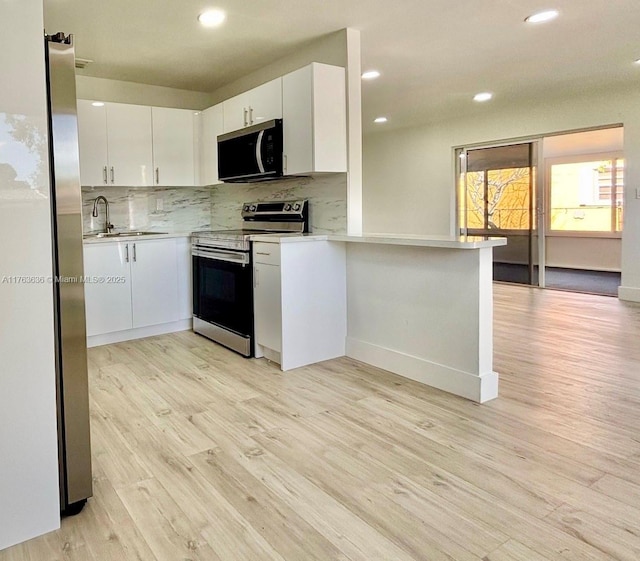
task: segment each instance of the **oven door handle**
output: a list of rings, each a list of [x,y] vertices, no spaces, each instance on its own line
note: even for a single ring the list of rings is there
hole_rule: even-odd
[[[197,247],[199,248],[192,248],[192,256],[215,260],[235,263],[244,265],[248,265],[250,261],[250,254],[247,252],[229,252],[222,250],[218,250],[207,248]]]

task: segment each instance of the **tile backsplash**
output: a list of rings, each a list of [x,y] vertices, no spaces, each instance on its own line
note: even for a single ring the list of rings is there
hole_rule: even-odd
[[[103,231],[105,222],[104,205],[100,202],[98,218],[91,216],[95,198],[102,194],[109,201],[110,219],[116,230],[139,230],[165,232],[188,232],[200,230],[214,230],[235,229],[241,227],[241,210],[243,202],[297,199],[309,199],[311,230],[318,233],[346,233],[347,212],[346,201],[346,174],[330,174],[322,176],[286,179],[272,182],[248,184],[224,184],[207,187],[82,187],[84,232]]]
[[[341,173],[310,177],[287,178],[283,180],[249,184],[224,184],[211,187],[211,228],[215,230],[241,228],[241,210],[243,202],[284,200],[293,199],[309,199],[311,231],[318,233],[345,233],[347,226],[347,212],[346,195],[347,191],[346,174]]]
[[[211,229],[211,187],[82,187],[83,210],[83,228],[85,233],[104,230],[104,204],[100,202],[97,219],[92,216],[93,200],[101,194],[109,200],[110,220],[116,229],[155,231],[164,232],[186,232]]]

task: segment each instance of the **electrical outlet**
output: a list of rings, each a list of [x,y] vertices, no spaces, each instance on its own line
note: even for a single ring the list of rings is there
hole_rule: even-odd
[[[164,204],[163,203],[163,199],[161,198],[157,198],[156,201],[156,211],[163,211]]]

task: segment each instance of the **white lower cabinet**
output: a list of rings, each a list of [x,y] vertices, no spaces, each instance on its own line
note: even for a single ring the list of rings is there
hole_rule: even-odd
[[[187,240],[171,238],[154,240],[111,242],[85,244],[84,253],[86,321],[88,338],[112,334],[112,338],[103,342],[136,338],[134,332],[120,336],[116,333],[170,324],[190,318],[190,270],[181,270],[191,266],[185,254]],[[140,331],[137,336],[146,336]]]
[[[174,238],[130,243],[132,322],[134,328],[178,321],[178,280],[176,242]]]
[[[319,240],[285,243],[253,242],[254,275],[255,357],[263,356],[280,364],[283,371],[345,355],[346,329],[346,256],[344,243]]]
[[[254,266],[254,309],[256,342],[267,349],[280,353],[282,349],[282,314],[281,309],[282,305],[281,290],[281,270],[279,265],[256,262]]]
[[[84,245],[85,297],[86,319],[87,336],[93,336],[132,328],[131,295],[131,274],[129,261],[126,255],[128,244],[116,242]]]

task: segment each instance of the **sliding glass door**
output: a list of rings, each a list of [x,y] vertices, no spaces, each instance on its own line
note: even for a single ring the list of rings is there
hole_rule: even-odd
[[[462,149],[458,151],[459,170],[458,203],[458,217],[461,233],[469,235],[494,236],[507,237],[508,245],[494,248],[494,280],[532,285],[539,285],[539,238],[537,214],[539,209],[537,193],[538,141],[484,148]]]

